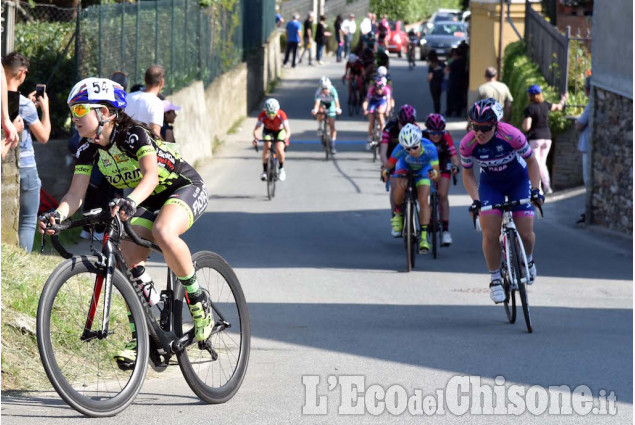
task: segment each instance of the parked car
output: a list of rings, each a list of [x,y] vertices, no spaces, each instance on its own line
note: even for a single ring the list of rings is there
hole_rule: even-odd
[[[446,21],[462,21],[463,19],[464,13],[457,9],[438,9],[428,20],[423,23],[419,31],[420,38],[427,35],[432,29],[437,22]]]
[[[421,39],[420,46],[420,59],[424,61],[428,54],[431,50],[435,50],[439,56],[447,57],[451,49],[457,47],[463,41],[468,41],[468,36],[466,24],[462,22],[448,21],[442,21],[435,24],[431,31],[427,35]]]
[[[387,48],[388,52],[393,53],[397,53],[398,57],[401,57],[403,52],[407,49],[408,36],[402,21],[388,21],[390,29],[387,41]]]

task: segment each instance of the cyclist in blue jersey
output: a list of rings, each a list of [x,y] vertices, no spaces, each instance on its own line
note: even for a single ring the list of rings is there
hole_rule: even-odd
[[[335,116],[342,114],[337,90],[333,86],[329,78],[323,76],[320,81],[319,86],[315,94],[314,103],[312,114],[317,117],[318,123],[318,136],[321,137],[320,130],[320,126],[322,119],[327,118],[331,133],[331,140],[330,153],[335,154],[336,152],[335,145],[337,133],[335,127]],[[317,115],[318,111],[324,114]]]
[[[510,201],[531,198],[533,205],[541,205],[545,200],[539,189],[540,179],[539,165],[523,133],[509,124],[502,122],[503,109],[499,103],[492,98],[478,100],[468,112],[472,129],[462,140],[460,144],[461,161],[464,169],[463,180],[465,187],[473,202],[469,210],[472,215],[479,215],[483,236],[483,250],[487,265],[491,275],[490,296],[495,303],[503,302],[505,298],[500,271],[500,251],[499,240],[502,218],[502,214],[498,209],[480,213],[480,207],[503,202],[506,195]],[[536,277],[536,268],[533,256],[535,237],[533,230],[534,209],[532,204],[518,205],[513,212],[514,222],[522,240],[526,251],[530,277],[528,284],[532,284]],[[475,163],[481,167],[480,180],[478,185],[473,169]]]
[[[205,211],[208,203],[207,189],[200,175],[174,151],[154,135],[148,127],[130,118],[124,111],[126,104],[126,93],[121,85],[105,78],[86,78],[74,86],[67,99],[73,122],[82,138],[76,154],[75,169],[70,188],[56,209],[40,217],[40,233],[53,234],[50,224],[59,223],[80,208],[88,186],[92,168],[97,166],[109,183],[117,188],[131,188],[131,193],[124,198],[113,199],[112,215],[119,214],[123,221],[129,220],[141,237],[157,242],[162,251],[166,262],[186,290],[186,299],[195,324],[195,336],[198,341],[203,341],[210,337],[214,323],[209,294],[198,285],[190,251],[181,237]],[[143,267],[151,250],[124,240],[121,245],[126,262],[131,268],[132,275],[148,296],[151,279]],[[137,348],[136,331],[132,329],[133,338],[116,357],[117,361],[132,363],[136,360]],[[156,300],[147,299],[151,306]]]
[[[418,202],[420,207],[419,213],[421,229],[421,236],[419,246],[419,253],[427,253],[430,248],[427,238],[427,230],[430,219],[430,209],[428,199],[430,192],[430,179],[437,181],[440,176],[437,149],[431,141],[422,137],[422,133],[417,125],[408,123],[401,130],[399,134],[399,144],[392,153],[387,165],[387,169],[395,168],[394,176],[406,176],[411,171],[416,174],[416,182]],[[397,181],[394,191],[395,210],[391,222],[394,233],[400,233],[403,228],[403,216],[401,208],[404,201],[408,179],[402,178]],[[383,171],[387,175],[387,170]]]

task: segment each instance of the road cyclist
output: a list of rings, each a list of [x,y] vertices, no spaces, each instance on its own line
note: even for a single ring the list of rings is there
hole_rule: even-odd
[[[395,207],[393,216],[390,220],[394,236],[403,230],[403,219],[402,206],[405,197],[407,182],[406,178],[409,172],[415,172],[416,176],[415,181],[419,206],[419,220],[421,228],[419,244],[419,253],[424,254],[428,252],[430,248],[427,232],[430,218],[430,209],[428,200],[430,193],[431,180],[438,181],[440,174],[437,150],[432,142],[422,137],[422,133],[418,126],[408,123],[399,132],[399,144],[394,150],[388,162],[388,168],[381,172],[385,177],[390,169],[395,168],[394,178],[399,178],[395,185],[394,194]]]
[[[327,119],[331,133],[331,139],[330,154],[334,155],[336,152],[335,146],[336,140],[335,117],[342,113],[337,90],[335,88],[328,77],[324,76],[320,80],[318,89],[315,92],[313,108],[311,112],[313,116],[316,116],[318,121],[318,137],[322,137],[320,126],[322,119]]]
[[[269,98],[264,103],[263,109],[259,115],[253,133],[253,145],[257,146],[259,140],[258,135],[258,129],[262,126],[263,152],[262,158],[263,164],[263,172],[260,177],[263,182],[267,179],[267,161],[272,143],[278,159],[278,179],[282,181],[286,181],[286,173],[284,168],[285,154],[285,147],[289,145],[291,133],[287,115],[280,107],[279,101],[274,98]]]
[[[343,82],[346,81],[348,89],[348,98],[349,114],[353,116],[353,113],[359,113],[363,99],[364,85],[363,78],[364,68],[358,57],[353,53],[351,53],[346,64],[345,73],[342,78]]]
[[[469,209],[471,216],[478,215],[483,236],[483,253],[491,276],[490,289],[490,298],[496,303],[504,302],[505,297],[500,268],[501,263],[499,238],[501,229],[502,212],[496,208],[480,213],[480,208],[504,202],[506,196],[510,202],[530,198],[532,203],[519,205],[513,208],[513,219],[522,240],[527,258],[529,274],[528,284],[535,282],[537,271],[533,256],[535,240],[535,235],[533,230],[534,210],[533,205],[542,205],[544,198],[540,191],[540,171],[538,163],[529,144],[521,131],[509,124],[503,122],[503,108],[493,97],[476,101],[468,112],[472,130],[467,133],[460,143],[460,153],[463,170],[463,183],[473,202]],[[478,184],[473,169],[475,163],[480,166],[480,180]]]
[[[92,168],[96,165],[108,181],[117,188],[129,188],[133,190],[126,197],[113,199],[112,215],[118,214],[123,222],[129,220],[134,230],[140,237],[154,242],[161,248],[166,262],[186,290],[187,303],[195,325],[195,336],[198,341],[208,340],[214,326],[209,294],[199,286],[189,248],[181,237],[205,211],[208,204],[207,189],[200,175],[174,151],[154,135],[148,127],[135,121],[125,113],[126,93],[121,85],[105,78],[85,78],[72,88],[67,100],[77,131],[82,138],[77,152],[74,173],[69,190],[62,198],[57,208],[40,216],[40,233],[53,234],[49,226],[60,223],[79,209],[87,190]],[[121,247],[126,264],[130,267],[132,276],[142,288],[151,306],[160,298],[153,288],[152,280],[144,267],[151,249],[123,240]],[[137,343],[135,331],[131,329],[133,339],[115,356],[118,363],[134,364],[137,357]]]
[[[446,122],[443,115],[434,113],[428,115],[425,122],[425,128],[423,131],[423,137],[428,139],[433,142],[437,149],[439,160],[439,165],[441,172],[441,177],[438,182],[437,188],[439,196],[439,209],[442,226],[441,242],[442,246],[451,246],[452,240],[449,230],[449,202],[448,195],[451,176],[456,175],[459,170],[459,158],[454,143],[450,134],[446,129]]]
[[[382,171],[387,168],[389,168],[388,161],[394,150],[399,144],[399,135],[402,128],[408,123],[416,125],[416,112],[415,108],[407,104],[403,104],[399,110],[397,117],[388,121],[383,129],[380,147],[380,155]],[[397,181],[388,175],[386,179],[390,181],[390,200],[391,212],[395,211],[394,194],[394,189]],[[394,237],[399,237],[401,233],[393,234]]]
[[[379,120],[379,126],[382,130],[385,125],[385,117],[390,109],[392,103],[391,96],[391,90],[385,77],[378,77],[369,89],[365,100],[362,106],[364,115],[369,115],[368,139],[367,144],[367,150],[373,149],[373,143],[379,143],[381,140],[373,140],[373,133],[375,126],[375,120]]]

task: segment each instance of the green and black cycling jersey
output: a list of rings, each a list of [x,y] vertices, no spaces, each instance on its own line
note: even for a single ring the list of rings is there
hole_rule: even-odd
[[[135,188],[143,178],[139,163],[140,158],[156,152],[158,167],[158,183],[152,194],[139,205],[135,217],[130,221],[134,225],[140,225],[150,229],[156,217],[155,212],[167,204],[177,204],[186,211],[188,218],[188,229],[205,211],[208,204],[207,190],[201,176],[171,148],[165,143],[152,137],[150,131],[138,125],[133,125],[125,130],[113,129],[109,146],[105,147],[83,139],[80,143],[76,156],[75,174],[90,175],[95,163],[110,184],[118,188]]]
[[[76,154],[75,174],[91,175],[92,167],[96,164],[109,183],[117,188],[135,188],[143,177],[138,161],[145,156],[153,153],[157,155],[159,181],[151,196],[160,194],[170,188],[175,189],[192,182],[186,175],[190,175],[191,166],[181,158],[179,154],[174,151],[163,142],[154,138],[147,129],[137,125],[133,125],[125,131],[121,131],[115,128],[112,133],[109,146],[105,147],[91,142],[85,138],[81,141]]]

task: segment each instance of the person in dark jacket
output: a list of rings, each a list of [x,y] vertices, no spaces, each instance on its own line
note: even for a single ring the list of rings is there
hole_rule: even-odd
[[[430,91],[433,101],[434,109],[434,113],[438,114],[441,110],[441,100],[442,88],[444,77],[445,63],[438,58],[436,51],[432,50],[428,55],[428,79]]]

